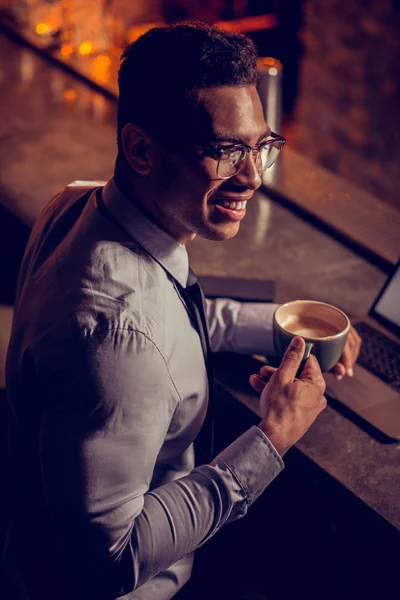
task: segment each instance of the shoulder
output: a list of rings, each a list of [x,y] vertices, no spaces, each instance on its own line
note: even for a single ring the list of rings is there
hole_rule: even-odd
[[[158,313],[161,309],[159,299],[163,297],[172,284],[163,268],[135,242],[107,220],[95,207],[94,198],[97,188],[84,188],[77,186],[66,188],[51,200],[40,216],[31,237],[29,247],[25,257],[21,277],[20,314],[28,312],[32,321],[32,299],[35,305],[35,317],[39,330],[53,330],[63,323],[71,332],[83,331],[84,335],[118,328],[138,330],[152,337],[150,322],[159,322]]]
[[[174,401],[181,401],[181,395],[164,351],[144,331],[130,327],[119,326],[85,333],[80,329],[79,343],[74,345],[75,350],[73,360],[82,373],[83,379],[91,375],[106,388],[111,386],[113,390],[119,389],[122,397],[127,389],[139,391],[142,389],[146,396],[151,389],[155,395],[163,390],[164,396],[168,393]]]
[[[66,252],[61,249],[57,252],[57,270],[60,289],[64,299],[64,305],[69,318],[74,320],[76,326],[90,333],[98,333],[105,330],[125,329],[138,330],[151,337],[150,324],[158,320],[157,316],[160,301],[172,284],[163,268],[133,240],[114,239],[99,235],[85,241],[77,247]]]

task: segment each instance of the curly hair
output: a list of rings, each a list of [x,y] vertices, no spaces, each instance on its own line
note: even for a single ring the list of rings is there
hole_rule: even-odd
[[[120,141],[121,131],[126,124],[132,122],[144,127],[151,133],[162,137],[179,126],[196,101],[196,90],[218,86],[248,86],[255,85],[257,81],[257,52],[251,39],[244,35],[224,31],[215,26],[195,21],[187,21],[165,26],[153,28],[127,47],[122,56],[118,79],[119,89],[118,118],[118,145],[121,152]]]

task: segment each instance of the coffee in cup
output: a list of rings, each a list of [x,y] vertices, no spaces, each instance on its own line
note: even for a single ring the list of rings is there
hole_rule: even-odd
[[[280,305],[274,313],[273,322],[274,345],[278,356],[282,357],[294,336],[302,336],[306,343],[306,350],[303,359],[303,365],[311,352],[316,356],[323,372],[329,371],[339,360],[345,346],[350,328],[350,321],[343,311],[327,303],[309,300],[297,300]]]

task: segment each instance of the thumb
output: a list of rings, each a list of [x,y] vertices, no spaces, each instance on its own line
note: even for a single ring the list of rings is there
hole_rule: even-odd
[[[306,362],[302,371],[300,379],[302,380],[315,381],[323,377],[317,358],[313,355],[311,353]]]
[[[280,374],[280,378],[283,383],[291,383],[295,378],[305,352],[305,341],[299,336],[295,336],[292,340],[283,357],[280,365],[278,371]]]

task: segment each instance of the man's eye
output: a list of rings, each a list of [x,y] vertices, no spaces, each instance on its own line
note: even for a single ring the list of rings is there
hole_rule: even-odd
[[[238,150],[234,147],[230,146],[210,146],[208,150],[210,156],[216,159],[224,160],[229,159],[236,156]]]
[[[218,147],[220,155],[225,157],[229,157],[233,155],[238,152],[238,149],[233,147]]]

